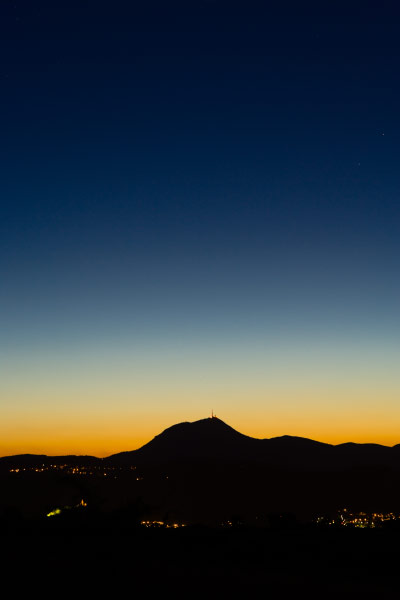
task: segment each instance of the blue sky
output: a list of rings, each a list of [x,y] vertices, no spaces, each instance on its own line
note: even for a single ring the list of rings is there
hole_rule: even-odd
[[[224,419],[245,432],[263,437],[287,433],[335,441],[379,441],[395,444],[400,415],[394,399],[398,397],[399,205],[398,144],[399,140],[398,19],[396,9],[358,12],[351,2],[346,13],[290,5],[291,10],[272,13],[264,3],[199,2],[188,5],[155,3],[140,9],[128,2],[40,3],[17,2],[3,5],[1,40],[2,136],[1,220],[0,224],[2,400],[6,441],[2,454],[34,449],[102,453],[136,445],[177,420],[192,420],[222,406]],[[58,445],[50,433],[65,428],[70,432]],[[105,411],[115,428],[94,425]],[[343,403],[354,408],[344,426]],[[33,412],[41,425],[29,430]]]

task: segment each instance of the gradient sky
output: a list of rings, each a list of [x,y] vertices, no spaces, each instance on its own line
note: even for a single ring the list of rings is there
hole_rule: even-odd
[[[203,418],[214,412],[242,433],[259,437],[292,434],[334,443],[350,441],[400,444],[400,181],[399,158],[400,126],[400,10],[392,3],[289,3],[274,13],[267,2],[186,2],[24,1],[2,2],[0,10],[1,161],[0,196],[0,455],[28,452],[106,454],[136,448],[173,423]]]

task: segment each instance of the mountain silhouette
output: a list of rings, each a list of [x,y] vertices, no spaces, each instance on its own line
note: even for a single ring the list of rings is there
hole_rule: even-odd
[[[332,445],[300,437],[284,436],[267,439],[256,439],[240,433],[215,416],[193,422],[184,422],[171,426],[139,449],[115,454],[106,458],[78,456],[51,457],[40,455],[23,455],[0,458],[0,483],[4,492],[0,504],[0,514],[10,506],[27,513],[42,514],[54,506],[76,506],[82,497],[91,505],[105,512],[145,503],[153,518],[164,521],[165,515],[173,515],[177,521],[192,523],[218,523],[245,515],[249,520],[265,519],[267,515],[289,513],[306,520],[318,514],[334,511],[344,506],[400,512],[400,445],[389,447],[373,444],[347,444]],[[73,466],[83,466],[75,476]],[[41,475],[36,475],[36,465]],[[53,468],[62,464],[62,469]],[[86,471],[94,476],[85,476]]]
[[[364,444],[348,443],[333,445],[305,438],[287,435],[266,439],[253,438],[237,431],[220,419],[215,416],[193,422],[183,422],[171,426],[138,449],[117,453],[103,459],[90,456],[51,456],[27,454],[0,458],[0,466],[4,467],[43,464],[95,464],[129,466],[163,464],[171,462],[214,461],[233,463],[262,463],[270,466],[310,470],[326,470],[370,466],[400,468],[400,444],[390,447],[377,444]]]
[[[129,464],[136,465],[159,464],[178,461],[185,462],[204,460],[263,463],[271,466],[307,469],[323,469],[342,468],[348,466],[372,466],[397,465],[400,458],[400,444],[392,448],[375,444],[360,444],[348,443],[335,446],[305,438],[287,435],[268,439],[256,439],[240,433],[218,418],[211,417],[193,422],[184,422],[171,426],[139,449],[115,454],[103,460],[112,464],[125,465]]]
[[[206,458],[213,459],[234,459],[247,458],[257,452],[257,448],[260,441],[240,433],[216,417],[212,417],[193,422],[185,422],[174,425],[168,428],[149,442],[137,450],[113,455],[106,460],[121,463],[136,461],[143,462],[156,462],[160,461],[202,459]]]

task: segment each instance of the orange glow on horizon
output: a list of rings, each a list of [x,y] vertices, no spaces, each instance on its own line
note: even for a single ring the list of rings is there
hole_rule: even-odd
[[[149,418],[127,423],[112,422],[108,428],[97,423],[76,426],[59,423],[47,423],[39,427],[21,428],[18,436],[12,436],[9,430],[1,435],[0,456],[19,454],[74,455],[91,455],[99,457],[105,457],[115,453],[138,449],[169,427],[186,419],[170,419],[159,416],[151,422]],[[344,421],[340,416],[323,424],[307,419],[307,415],[288,417],[284,423],[280,420],[267,420],[263,422],[248,415],[241,418],[236,414],[226,416],[220,411],[219,418],[242,434],[261,439],[289,435],[313,439],[317,441],[333,444],[349,442],[362,443],[375,443],[390,446],[400,443],[400,438],[396,424],[389,428],[387,423],[372,422],[365,419]],[[185,420],[195,421],[210,416],[205,413]]]
[[[139,349],[111,348],[108,343],[58,353],[49,351],[9,357],[4,361],[0,393],[2,404],[0,427],[0,456],[27,453],[54,455],[87,454],[102,457],[119,452],[137,449],[174,424],[184,421],[194,421],[209,417],[213,409],[220,419],[241,433],[258,438],[268,438],[286,435],[303,437],[334,444],[347,442],[384,444],[390,446],[400,443],[400,418],[398,366],[400,355],[397,345],[372,340],[369,345],[362,345],[360,340],[341,344],[328,338],[323,340],[287,342],[272,339],[268,343],[249,339],[223,342],[219,345],[155,342]]]

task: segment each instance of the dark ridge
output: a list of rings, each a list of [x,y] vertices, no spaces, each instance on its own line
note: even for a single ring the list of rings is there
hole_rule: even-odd
[[[124,452],[108,457],[105,461],[116,462],[131,462],[133,458],[135,462],[165,462],[183,459],[187,460],[207,458],[212,459],[246,459],[255,454],[258,445],[261,441],[240,433],[216,417],[212,417],[194,422],[184,422],[169,427],[146,444],[137,450],[129,452]]]
[[[240,433],[219,419],[213,417],[193,422],[183,422],[168,428],[138,450],[116,454],[104,459],[87,456],[63,456],[25,455],[6,457],[0,460],[1,484],[0,513],[8,523],[9,507],[27,517],[45,515],[56,507],[77,507],[83,498],[91,508],[86,512],[78,512],[82,517],[87,514],[111,515],[116,510],[121,515],[134,514],[158,521],[172,520],[176,522],[220,524],[227,521],[259,524],[274,523],[272,515],[292,514],[305,521],[347,507],[365,511],[382,511],[400,513],[400,445],[392,448],[375,444],[360,444],[348,443],[335,446],[296,436],[284,436],[267,439],[255,439]],[[93,467],[77,473],[72,472],[74,466]],[[45,473],[38,476],[33,472],[43,464]],[[11,470],[26,466],[26,471],[17,475]],[[54,469],[45,465],[65,465],[70,468]],[[73,517],[74,512],[66,512],[65,518]]]
[[[293,447],[310,447],[312,446],[316,448],[318,447],[321,448],[334,447],[330,444],[321,442],[297,436],[283,435],[262,441],[267,441],[271,443],[278,444],[280,443],[290,445]]]
[[[379,465],[398,466],[398,452],[388,447],[375,444],[343,444],[336,446],[301,437],[287,435],[268,439],[258,439],[243,435],[216,417],[191,422],[183,422],[168,428],[148,443],[137,450],[119,453],[104,459],[106,463],[121,465],[150,465],[172,462],[186,462],[203,460],[222,461],[234,463],[262,463],[269,466],[311,470],[326,470]]]
[[[184,422],[173,425],[165,430],[139,449],[115,454],[103,459],[90,456],[53,456],[26,454],[0,458],[0,467],[7,468],[14,466],[35,466],[53,464],[85,465],[98,464],[121,466],[141,466],[180,462],[186,463],[208,461],[231,463],[260,463],[270,467],[315,470],[325,470],[379,466],[399,469],[400,444],[390,447],[371,443],[367,444],[345,443],[336,446],[301,437],[286,435],[268,439],[258,439],[247,436],[237,431],[217,417],[211,417],[193,422]]]

